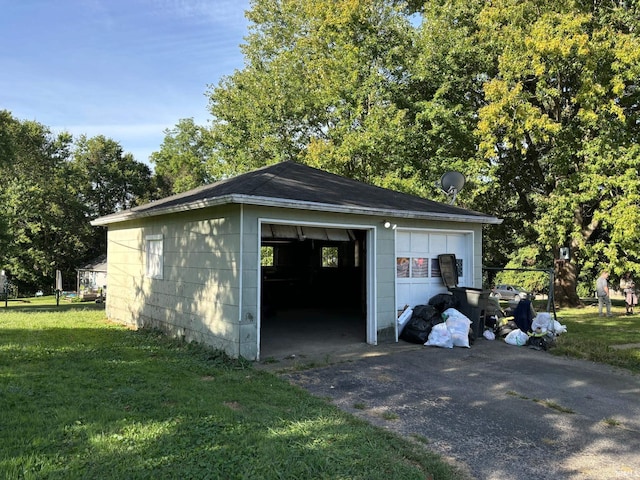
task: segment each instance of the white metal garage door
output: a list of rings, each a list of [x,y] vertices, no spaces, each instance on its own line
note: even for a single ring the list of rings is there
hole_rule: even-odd
[[[408,305],[412,307],[416,305],[425,304],[435,294],[447,291],[441,278],[438,260],[438,254],[455,254],[458,266],[458,286],[470,286],[473,282],[472,262],[473,250],[473,237],[471,233],[449,232],[438,230],[409,230],[397,229],[396,234],[396,303],[399,310]]]

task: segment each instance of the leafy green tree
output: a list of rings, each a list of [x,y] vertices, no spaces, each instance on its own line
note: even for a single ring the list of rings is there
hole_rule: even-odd
[[[414,13],[420,5],[378,0],[355,2],[262,0],[254,2],[248,17],[253,22],[244,47],[246,67],[227,78],[210,93],[216,151],[223,172],[232,174],[282,160],[299,161],[350,177],[387,187],[445,200],[437,185],[439,177],[448,170],[459,170],[467,176],[469,185],[458,198],[459,205],[495,212],[497,203],[509,207],[509,216],[486,249],[503,265],[516,246],[509,233],[520,229],[522,213],[506,190],[501,196],[505,201],[496,202],[495,186],[486,181],[489,169],[483,157],[479,156],[475,134],[479,108],[485,104],[483,85],[497,70],[497,58],[492,46],[478,41],[479,31],[478,19],[484,2],[426,2],[422,8],[423,22],[418,28]]]
[[[136,206],[141,200],[150,197],[151,171],[149,167],[143,163],[136,161],[130,153],[125,154],[119,143],[101,135],[91,138],[81,135],[75,143],[72,162],[77,175],[81,180],[82,188],[81,193],[83,201],[90,211],[89,215],[90,219],[106,215]]]
[[[155,174],[163,186],[161,192],[166,195],[183,192],[211,182],[219,171],[209,165],[214,159],[211,136],[209,130],[201,126],[196,125],[192,118],[179,120],[174,128],[165,130],[165,137],[159,151],[153,152],[150,158],[155,165]],[[211,168],[213,175],[208,172]]]
[[[136,206],[154,197],[156,184],[152,180],[151,170],[146,164],[136,161],[130,153],[125,154],[119,143],[101,135],[91,138],[81,135],[76,141],[71,162],[76,178],[80,200],[87,210],[86,222],[90,220]],[[101,228],[96,230],[90,250],[94,257],[106,252],[106,231]]]
[[[569,246],[574,254],[570,262],[557,262],[555,293],[559,301],[577,305],[576,285],[582,273],[595,279],[597,270],[605,264],[618,273],[628,269],[640,271],[639,231],[629,225],[637,225],[640,218],[638,195],[640,191],[638,140],[638,81],[640,70],[640,40],[638,36],[638,13],[636,3],[600,2],[518,2],[506,1],[486,3],[479,18],[480,34],[499,51],[497,74],[484,84],[486,104],[478,110],[480,148],[490,167],[490,175],[497,183],[509,186],[521,212],[525,229],[533,229],[541,257],[556,258],[560,246]]]
[[[17,122],[12,116],[10,112],[5,110],[0,110],[0,174],[3,175],[6,182],[6,178],[7,167],[11,165],[11,162],[14,157],[14,147],[13,130]],[[4,199],[4,185],[0,177],[0,252],[7,252],[10,241],[8,229],[8,218],[6,210],[7,203]],[[0,261],[2,261],[2,253],[0,253]]]
[[[437,180],[447,169],[463,171],[469,183],[458,199],[460,205],[500,216],[504,224],[486,229],[484,250],[487,265],[556,266],[556,296],[562,303],[577,304],[576,285],[593,279],[604,264],[616,274],[629,269],[640,275],[639,229],[638,130],[640,56],[638,3],[609,0],[556,2],[545,0],[458,0],[402,3],[390,0],[366,0],[355,2],[272,0],[255,0],[248,15],[252,23],[243,50],[247,64],[210,91],[216,178],[283,160],[295,160],[367,182],[438,198]],[[561,246],[571,247],[571,262],[555,262]]]
[[[407,136],[410,152],[404,161],[411,162],[414,171],[419,172],[419,180],[435,186],[424,193],[431,198],[444,200],[437,188],[439,179],[445,172],[453,170],[463,173],[467,181],[465,188],[457,197],[458,205],[490,213],[505,212],[500,207],[510,203],[509,196],[498,201],[497,185],[487,181],[488,173],[486,162],[478,153],[476,133],[478,122],[478,109],[485,105],[483,85],[496,74],[496,54],[491,46],[479,40],[481,34],[478,19],[485,2],[467,1],[424,2],[421,10],[422,22],[418,28],[415,56],[409,66],[411,89],[412,121],[411,132]],[[503,225],[493,226],[485,233],[485,252],[489,253],[490,265],[504,265],[514,248],[507,233],[512,230],[512,218],[503,216]]]
[[[0,262],[21,289],[45,288],[53,284],[55,271],[60,268],[66,278],[75,276],[74,268],[87,250],[86,246],[92,233],[86,219],[86,211],[77,196],[74,182],[75,178],[68,162],[72,138],[68,133],[53,136],[48,128],[36,122],[16,120],[6,111],[1,113],[0,136],[3,147],[0,165],[0,217],[4,234],[0,238]]]
[[[404,170],[407,91],[406,66],[411,59],[414,31],[405,13],[387,1],[336,2],[328,0],[261,0],[254,2],[247,15],[252,23],[243,50],[247,67],[226,78],[210,92],[210,109],[214,117],[213,132],[217,154],[225,172],[235,173],[283,160],[302,162],[354,178],[378,184],[392,183]]]

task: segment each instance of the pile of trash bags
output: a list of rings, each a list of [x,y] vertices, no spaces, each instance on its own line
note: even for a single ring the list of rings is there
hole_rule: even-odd
[[[446,348],[452,348],[456,346],[469,348],[475,339],[470,328],[472,322],[466,316],[456,309],[457,305],[453,296],[446,294],[438,294],[430,299],[427,305],[418,305],[412,308],[406,307],[398,318],[399,337],[407,342],[420,343],[429,346],[434,346]]]
[[[448,294],[438,294],[431,298],[426,305],[418,305],[411,308],[407,306],[398,317],[399,338],[408,342],[440,347],[444,348],[463,347],[469,348],[476,340],[471,327],[472,321],[458,310],[455,298]],[[536,313],[530,300],[522,300],[513,308],[502,311],[497,300],[489,304],[485,312],[485,329],[482,336],[490,341],[500,337],[509,345],[526,346],[539,350],[546,350],[552,346],[557,336],[566,332],[567,328],[556,320],[547,312]]]
[[[542,312],[536,313],[530,300],[522,300],[513,308],[490,317],[485,320],[485,333],[490,332],[497,338],[503,338],[506,344],[517,346],[527,346],[539,350],[546,350],[554,345],[556,337],[567,332],[567,327],[553,318],[549,312]]]

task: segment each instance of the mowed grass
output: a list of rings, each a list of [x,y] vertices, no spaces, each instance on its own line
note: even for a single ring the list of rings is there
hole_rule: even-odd
[[[634,315],[626,316],[624,304],[621,300],[614,300],[612,309],[613,317],[599,317],[597,303],[590,302],[582,308],[557,310],[558,321],[567,326],[568,332],[557,339],[556,346],[550,350],[553,354],[563,355],[611,365],[623,368],[635,373],[640,373],[640,309],[636,308]]]
[[[9,302],[11,308],[0,307],[0,479],[457,479],[465,476],[427,450],[423,444],[401,438],[340,411],[325,400],[314,397],[267,372],[257,370],[246,362],[232,360],[222,354],[200,346],[173,341],[154,331],[133,331],[108,322],[100,305],[73,304],[46,298],[28,303]]]

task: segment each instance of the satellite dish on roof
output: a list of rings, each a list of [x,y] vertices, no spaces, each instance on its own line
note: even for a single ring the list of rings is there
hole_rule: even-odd
[[[450,171],[444,174],[443,174],[440,180],[441,187],[444,193],[448,196],[452,197],[450,204],[454,203],[457,195],[462,189],[464,186],[466,181],[465,177],[462,173],[455,171]]]

